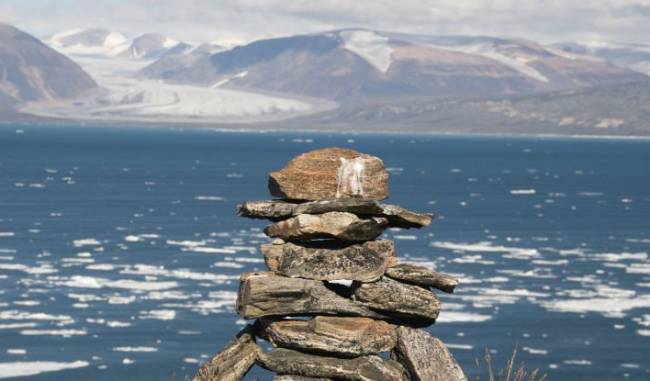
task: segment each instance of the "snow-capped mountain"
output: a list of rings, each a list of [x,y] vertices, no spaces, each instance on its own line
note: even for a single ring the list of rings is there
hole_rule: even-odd
[[[53,48],[69,56],[90,56],[107,58],[118,57],[142,60],[149,60],[158,59],[166,55],[182,54],[191,49],[191,45],[157,33],[147,33],[131,38],[124,34],[103,29],[75,29],[69,31],[58,33],[46,38],[45,42]]]
[[[631,69],[645,74],[650,76],[650,45],[640,44],[617,43],[598,41],[585,41],[581,42],[560,43],[551,45],[554,48],[570,53],[589,54],[609,61],[617,65]]]
[[[356,29],[348,29],[322,33],[261,40],[227,50],[199,57],[189,63],[179,64],[179,60],[161,60],[145,68],[141,73],[150,78],[162,79],[213,87],[227,86],[237,88],[254,89],[334,99],[382,98],[400,96],[479,96],[528,93],[632,81],[645,76],[595,57],[545,46],[530,41],[481,37],[441,37],[398,34]]]
[[[150,60],[153,59],[158,59],[166,55],[179,55],[191,50],[192,46],[190,44],[184,43],[158,33],[146,33],[134,38],[126,50],[119,55],[130,58]]]
[[[45,42],[53,48],[67,55],[74,56],[98,56],[113,57],[122,53],[128,49],[130,42],[129,38],[123,34],[114,32],[104,29],[76,29],[55,34],[46,39]]]

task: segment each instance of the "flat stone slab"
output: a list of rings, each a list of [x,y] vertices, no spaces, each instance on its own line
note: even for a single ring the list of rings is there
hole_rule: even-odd
[[[442,341],[432,336],[424,330],[405,327],[398,327],[398,341],[395,349],[391,356],[400,361],[408,370],[413,381],[468,381],[462,369]]]
[[[321,238],[333,238],[345,241],[355,242],[372,240],[382,234],[384,230],[388,227],[388,221],[386,218],[374,217],[367,219],[362,219],[353,214],[344,212],[331,212],[319,215],[303,214],[273,224],[267,227],[264,231],[269,237],[278,238],[288,241],[303,241]]]
[[[435,322],[441,309],[441,303],[434,293],[426,289],[419,286],[402,283],[384,276],[383,278],[378,281],[370,283],[361,283],[357,285],[354,291],[354,299],[360,302],[364,305],[373,309],[386,312],[393,316],[401,318],[407,318],[421,321],[421,323],[428,324]]]
[[[238,206],[238,215],[251,218],[262,218],[274,220],[285,219],[302,214],[322,214],[332,212],[344,212],[351,213],[364,218],[371,217],[383,217],[387,218],[391,227],[412,228],[418,228],[429,226],[432,220],[432,214],[416,213],[395,205],[381,204],[374,200],[352,199],[335,199],[300,203],[295,203],[279,200],[270,200],[248,201]]]
[[[428,287],[432,287],[448,293],[452,293],[458,284],[458,279],[452,276],[434,271],[426,267],[406,264],[401,264],[386,269],[386,275],[390,278],[404,282]]]
[[[317,377],[351,381],[409,381],[408,375],[402,365],[392,360],[384,360],[380,357],[373,355],[347,359],[314,355],[287,349],[279,348],[266,353],[260,354],[258,362],[262,367],[280,374],[289,374],[310,377]]]
[[[265,257],[266,264],[269,270],[288,277],[296,277],[319,280],[337,280],[344,279],[364,282],[375,281],[383,275],[387,267],[395,262],[394,242],[386,240],[380,240],[332,248],[326,247],[332,245],[298,245],[293,243],[275,244],[265,244],[261,246],[261,251]]]
[[[361,317],[339,317],[317,316],[310,320],[281,320],[272,322],[265,327],[263,335],[276,346],[299,350],[306,352],[333,354],[337,356],[355,357],[392,351],[396,343],[396,327],[384,321]]]
[[[334,381],[334,380],[327,378],[321,378],[307,377],[291,375],[280,375],[275,377],[274,376],[273,381]]]
[[[236,339],[232,340],[223,350],[207,362],[202,365],[196,374],[191,381],[240,381],[246,374],[255,362],[261,350],[256,343],[251,326],[247,326],[237,335]]]
[[[362,316],[377,318],[386,318],[383,314],[376,312],[360,303],[340,295],[324,285],[322,281],[299,278],[290,278],[276,275],[271,272],[257,272],[255,273],[243,273],[240,279],[241,281],[236,306],[239,315],[247,319],[271,316],[301,316],[318,315]]]
[[[326,148],[312,151],[299,155],[290,161],[282,170],[270,173],[269,178],[269,189],[272,196],[293,200],[319,200],[341,198],[356,198],[378,200],[382,200],[388,197],[388,174],[381,159],[349,149],[335,148]]]

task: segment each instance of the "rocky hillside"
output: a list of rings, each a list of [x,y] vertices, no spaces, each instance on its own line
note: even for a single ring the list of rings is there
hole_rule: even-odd
[[[96,88],[96,83],[84,70],[68,58],[45,45],[37,39],[25,33],[10,25],[0,24],[0,103],[13,106],[24,102],[76,97]]]
[[[391,102],[368,102],[345,105],[335,110],[295,120],[285,127],[303,128],[307,126],[318,129],[338,130],[352,125],[357,130],[364,130],[477,133],[526,133],[530,134],[650,136],[650,79],[632,83],[609,85],[539,94],[519,95],[484,98],[423,98],[397,99]]]
[[[462,96],[522,94],[607,84],[629,82],[645,78],[643,74],[615,66],[599,58],[540,45],[530,41],[466,37],[439,37],[408,35],[353,29],[256,41],[247,45],[208,55],[184,63],[182,54],[176,59],[156,62],[142,70],[141,74],[145,77],[213,87],[225,86],[269,91],[339,100],[377,99],[410,96]]]

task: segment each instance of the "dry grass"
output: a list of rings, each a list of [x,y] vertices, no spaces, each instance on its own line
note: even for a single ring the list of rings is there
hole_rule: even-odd
[[[496,374],[492,363],[492,356],[487,348],[483,359],[484,360],[487,372],[487,381],[547,381],[547,377],[546,374],[542,375],[539,374],[539,369],[527,370],[523,361],[519,365],[518,367],[515,366],[517,351],[517,346],[514,347],[513,352],[503,369]],[[481,364],[480,360],[476,358],[476,366],[480,371]],[[476,377],[473,381],[479,381],[481,377]]]

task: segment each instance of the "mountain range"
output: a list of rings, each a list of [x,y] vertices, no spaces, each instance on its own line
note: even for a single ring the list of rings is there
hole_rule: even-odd
[[[44,43],[12,27],[3,25],[0,33],[0,114],[10,108],[40,115],[77,119],[201,123],[211,125],[256,122],[248,128],[259,128],[259,122],[268,121],[267,128],[316,128],[320,129],[464,132],[511,132],[577,134],[650,135],[645,100],[650,100],[650,45],[592,42],[568,42],[546,45],[523,39],[476,36],[431,36],[356,29],[347,29],[259,40],[244,45],[227,48],[217,43],[188,43],[155,32],[133,36],[104,29],[74,30],[47,36]]]
[[[205,86],[228,86],[246,89],[268,91],[316,97],[345,102],[352,100],[422,96],[486,96],[533,93],[599,85],[634,82],[647,76],[590,55],[543,46],[531,41],[482,37],[436,37],[385,33],[355,29],[345,30],[256,41],[246,45],[208,55],[186,62],[183,55],[155,62],[139,72],[148,78]]]

